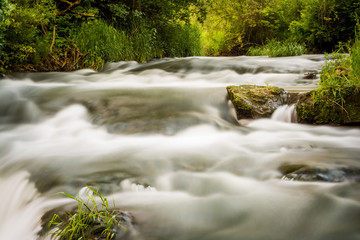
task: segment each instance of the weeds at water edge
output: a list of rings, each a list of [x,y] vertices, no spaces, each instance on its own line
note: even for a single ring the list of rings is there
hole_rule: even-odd
[[[120,223],[117,217],[116,211],[110,211],[108,200],[100,193],[96,190],[88,186],[87,187],[91,192],[86,194],[88,197],[86,201],[79,196],[75,197],[67,193],[61,192],[66,196],[77,201],[78,205],[77,211],[74,213],[67,213],[67,217],[65,219],[61,218],[58,214],[54,214],[48,225],[49,228],[55,228],[49,233],[59,239],[73,240],[86,239],[92,239],[97,236],[108,240],[114,238],[116,233],[115,229],[120,227],[126,230]],[[98,209],[96,202],[96,198],[101,199],[101,209]]]
[[[275,57],[294,56],[301,55],[305,53],[305,47],[301,44],[298,43],[294,41],[289,40],[282,42],[273,39],[269,41],[264,45],[260,47],[251,47],[248,52],[249,55],[254,56],[264,56]]]

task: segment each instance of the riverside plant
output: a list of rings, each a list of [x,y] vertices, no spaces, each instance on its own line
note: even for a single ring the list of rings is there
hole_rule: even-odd
[[[64,192],[61,193],[78,202],[77,212],[73,213],[67,213],[67,217],[63,218],[56,214],[54,214],[48,225],[49,228],[55,227],[49,234],[53,235],[56,239],[77,240],[93,239],[94,237],[99,236],[103,239],[109,240],[114,238],[117,233],[113,230],[120,227],[126,231],[126,228],[122,226],[117,218],[116,210],[110,211],[108,200],[100,193],[96,190],[88,186],[87,187],[91,192],[86,194],[88,198],[85,200],[78,196],[76,197]],[[101,208],[100,210],[95,202],[98,197],[101,201]]]
[[[275,57],[296,56],[301,55],[305,53],[305,47],[302,45],[294,41],[288,40],[283,42],[277,41],[273,39],[269,41],[264,45],[260,47],[251,47],[248,52],[249,55],[254,56],[264,56]]]
[[[346,97],[352,94],[357,91],[360,84],[360,39],[356,39],[355,43],[350,49],[350,55],[336,53],[331,55],[326,55],[326,62],[322,69],[321,80],[320,78],[319,86],[314,93],[314,103],[319,103],[324,101],[331,105],[336,105],[343,109]]]
[[[334,55],[326,56],[326,63],[322,68],[322,72],[318,88],[314,93],[314,102],[320,102],[325,100],[327,103],[332,105],[335,104],[339,106],[343,106],[345,102],[345,96],[346,92],[344,91],[346,87],[351,87],[352,83],[350,79],[350,73],[351,69],[349,56],[335,53]]]
[[[321,77],[316,90],[312,91],[312,99],[313,103],[312,108],[300,108],[296,110],[307,119],[312,119],[316,122],[321,123],[326,123],[328,122],[341,124],[343,123],[350,122],[359,118],[357,101],[357,97],[360,89],[360,76],[358,64],[360,63],[360,39],[359,35],[350,49],[348,46],[349,54],[344,54],[336,53],[325,55],[326,61],[321,70]]]

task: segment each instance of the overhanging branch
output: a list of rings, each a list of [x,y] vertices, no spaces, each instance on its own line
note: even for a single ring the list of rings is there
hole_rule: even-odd
[[[83,16],[88,17],[95,17],[95,15],[93,14],[79,13],[80,12],[69,11],[69,13]]]
[[[61,11],[57,14],[57,16],[61,16],[70,11],[76,6],[80,4],[81,4],[82,0],[78,0],[74,2],[71,2],[67,0],[59,0],[62,2],[69,4],[69,6],[65,9]]]

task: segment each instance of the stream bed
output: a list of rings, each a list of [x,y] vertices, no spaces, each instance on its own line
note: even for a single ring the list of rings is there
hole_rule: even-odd
[[[45,213],[54,209],[67,209],[77,203],[58,192],[66,192],[74,196],[83,190],[86,185],[99,189],[117,209],[130,212],[134,218],[132,229],[126,239],[145,240],[303,240],[360,240],[360,130],[357,126],[345,127],[303,125],[284,121],[292,112],[281,109],[270,119],[253,120],[242,126],[234,117],[233,109],[226,96],[226,86],[251,84],[277,86],[294,91],[306,91],[315,87],[319,77],[305,80],[304,73],[319,72],[324,60],[323,55],[305,55],[296,57],[271,58],[263,57],[198,57],[155,60],[147,63],[125,62],[107,64],[102,71],[96,72],[88,69],[65,73],[31,73],[10,75],[0,80],[0,239],[9,240],[27,239],[32,240],[50,238],[39,233],[42,229],[41,219]]]

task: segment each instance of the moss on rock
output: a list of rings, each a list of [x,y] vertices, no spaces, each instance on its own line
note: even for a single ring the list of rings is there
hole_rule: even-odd
[[[360,124],[360,87],[343,87],[343,96],[344,100],[343,104],[333,101],[327,98],[321,98],[321,100],[315,100],[316,90],[301,95],[298,103],[296,107],[298,118],[299,123],[326,124],[339,124],[343,125],[348,124]]]
[[[284,89],[276,87],[271,87],[251,85],[242,85],[240,86],[228,86],[227,90],[229,98],[232,102],[235,108],[238,120],[239,119],[249,118],[253,119],[270,117],[273,112],[281,105],[286,104],[287,95]]]

